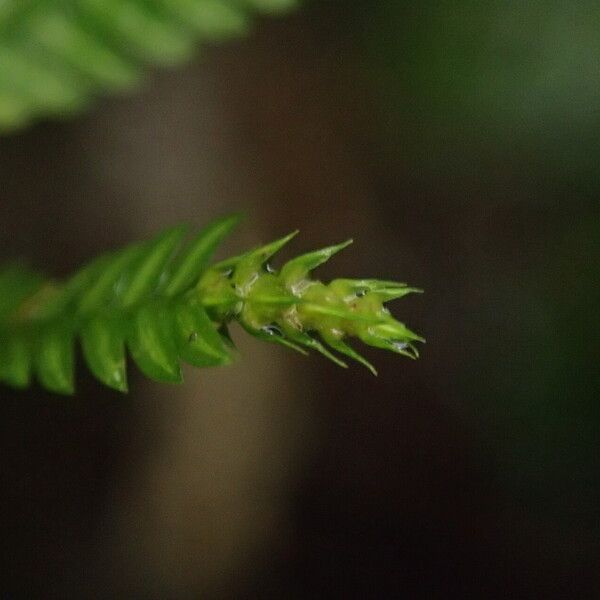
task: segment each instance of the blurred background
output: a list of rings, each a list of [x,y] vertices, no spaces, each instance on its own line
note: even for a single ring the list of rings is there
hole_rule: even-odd
[[[353,237],[356,243],[321,270],[321,277],[366,276],[407,281],[427,291],[392,305],[394,314],[428,339],[419,362],[366,349],[381,373],[376,379],[358,366],[345,371],[317,357],[304,358],[235,333],[242,359],[231,368],[187,371],[183,387],[157,385],[134,374],[127,397],[104,388],[79,368],[77,396],[63,399],[35,389],[19,393],[0,388],[2,598],[537,598],[594,597],[600,588],[600,381],[598,376],[600,228],[600,7],[593,1],[476,2],[472,0],[363,3],[335,0],[310,2],[291,15],[259,21],[252,36],[206,49],[188,67],[153,71],[135,94],[101,100],[91,111],[70,120],[49,120],[0,139],[0,258],[27,257],[35,268],[63,277],[94,255],[185,220],[198,228],[214,217],[242,209],[247,221],[221,251],[223,257],[299,228],[301,233],[286,256]]]

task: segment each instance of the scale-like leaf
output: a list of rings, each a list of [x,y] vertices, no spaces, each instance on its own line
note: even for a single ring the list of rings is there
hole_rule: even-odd
[[[137,260],[144,250],[144,246],[140,244],[136,244],[114,254],[106,259],[96,278],[86,290],[81,295],[77,309],[78,315],[87,315],[96,311],[112,299],[115,293],[115,287],[117,283],[129,266]]]
[[[81,329],[81,342],[84,358],[92,373],[103,383],[107,386],[122,392],[127,392],[126,362],[124,337],[122,324],[109,317],[101,316],[90,319]]]
[[[228,235],[241,219],[241,215],[233,215],[213,222],[203,229],[175,260],[175,264],[163,294],[169,297],[173,297],[185,291],[198,281],[201,274],[206,270],[209,261],[219,243]]]
[[[209,41],[217,41],[244,34],[248,29],[249,21],[247,16],[239,7],[226,0],[159,0],[162,7],[174,15],[181,22],[194,29],[202,39]]]
[[[160,10],[154,2],[142,2],[134,0],[79,0],[78,4],[83,24],[89,24],[103,37],[118,40],[125,46],[127,53],[131,53],[136,59],[155,62],[165,65],[175,64],[190,57],[194,46],[194,41],[189,31],[173,22],[170,15]]]
[[[182,379],[177,350],[172,330],[171,316],[164,306],[155,304],[141,307],[136,313],[133,318],[132,328],[127,341],[132,357],[142,372],[149,378],[163,382],[180,383]]]
[[[232,281],[242,290],[247,289],[247,283],[254,280],[256,274],[261,271],[266,262],[294,238],[298,233],[298,229],[285,236],[269,244],[261,246],[252,250],[240,257],[233,259],[232,266],[235,266],[235,272],[232,277]],[[226,261],[219,263],[216,268],[221,268]]]
[[[275,328],[271,326],[266,326],[260,329],[257,329],[250,327],[246,324],[242,324],[243,328],[251,335],[260,340],[278,344],[294,350],[299,353],[304,355],[308,355],[308,352],[298,345],[284,337],[283,334],[279,328]]]
[[[214,324],[210,319],[204,308],[199,302],[194,301],[187,303],[181,303],[175,307],[175,323],[179,354],[184,361],[192,365],[199,367],[221,365],[229,363],[231,359],[228,351]]]
[[[17,42],[8,43],[3,40],[0,33],[0,90],[18,100],[26,111],[34,115],[39,112],[59,113],[63,111],[73,111],[80,107],[84,99],[76,80],[69,74],[56,68],[44,57],[38,57],[36,53],[29,51]]]
[[[350,245],[354,241],[350,239],[340,244],[331,246],[299,256],[287,262],[281,269],[281,277],[288,287],[307,277],[310,272],[322,264],[326,262],[334,255]]]
[[[67,7],[56,6],[48,7],[43,11],[37,11],[24,21],[23,27],[28,41],[27,54],[41,62],[41,51],[47,55],[46,61],[56,71],[60,70],[71,78],[84,95],[92,93],[98,85],[104,86],[108,89],[123,89],[130,88],[139,81],[139,69],[130,59],[124,58],[112,50],[105,40],[84,28],[79,15],[72,10],[67,13]]]
[[[38,343],[35,358],[35,370],[38,380],[42,386],[51,391],[62,394],[72,394],[74,390],[74,336],[69,327],[62,323],[56,323],[42,331]]]
[[[322,333],[321,335],[328,345],[338,352],[355,360],[367,368],[372,374],[376,376],[377,372],[374,366],[350,346],[341,340],[332,335],[327,335],[326,333]]]
[[[286,328],[285,335],[293,342],[299,345],[301,345],[314,350],[318,352],[342,368],[347,368],[347,364],[343,361],[327,350],[327,348],[317,340],[306,333],[288,328]]]
[[[140,254],[131,265],[130,273],[122,288],[118,290],[121,305],[125,308],[131,307],[156,289],[166,265],[184,236],[186,227],[177,227],[168,230],[144,246]]]
[[[46,302],[39,306],[37,312],[40,319],[45,321],[57,318],[62,314],[69,313],[79,313],[79,302],[89,289],[92,286],[97,282],[103,269],[108,266],[112,259],[112,255],[104,254],[84,266],[61,286],[56,294]]]

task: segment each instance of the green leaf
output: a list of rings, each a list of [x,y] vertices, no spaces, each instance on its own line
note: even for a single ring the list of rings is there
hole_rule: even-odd
[[[285,236],[273,242],[254,249],[240,257],[233,260],[235,265],[235,273],[231,280],[241,288],[246,288],[246,282],[251,281],[259,270],[261,270],[264,264],[298,234],[298,229]],[[218,263],[217,268],[222,267],[223,263]]]
[[[248,29],[248,18],[237,5],[231,3],[227,0],[160,0],[161,6],[172,13],[182,22],[193,28],[205,40],[220,40],[244,34]]]
[[[352,244],[353,240],[350,239],[345,242],[305,254],[288,261],[281,269],[281,278],[287,286],[293,285],[299,281],[306,278],[309,273],[314,269],[327,261],[335,254]]]
[[[317,351],[330,360],[342,368],[347,368],[347,364],[326,349],[320,342],[309,335],[300,331],[296,331],[290,328],[285,328],[285,334],[291,341]]]
[[[220,335],[203,307],[198,301],[192,301],[180,304],[175,307],[175,322],[179,354],[184,361],[192,365],[200,367],[205,366],[212,366],[228,364],[231,360],[229,353]]]
[[[126,362],[123,324],[107,317],[95,317],[86,323],[81,329],[81,341],[84,358],[92,373],[103,383],[107,386],[122,392],[127,392]]]
[[[289,234],[275,241],[257,248],[251,251],[244,256],[244,260],[254,266],[260,267],[279,251],[299,233],[299,230],[295,230]]]
[[[281,332],[273,330],[273,327],[269,326],[264,327],[261,329],[256,329],[251,327],[245,323],[241,323],[242,327],[251,335],[260,340],[278,344],[294,350],[306,356],[308,352],[298,345],[285,338]]]
[[[346,343],[332,335],[323,332],[321,335],[326,343],[338,352],[355,360],[367,368],[373,375],[377,376],[377,371],[373,365]]]
[[[0,89],[20,99],[30,112],[44,111],[57,112],[68,110],[75,110],[81,106],[85,99],[79,84],[71,74],[55,68],[47,58],[39,56],[16,44],[9,45],[0,38]]]
[[[409,329],[402,323],[392,318],[388,318],[385,322],[376,325],[369,329],[373,335],[383,338],[395,340],[410,341],[418,341],[424,343],[425,339]]]
[[[54,58],[53,68],[62,70],[80,76],[79,84],[83,89],[91,92],[96,85],[103,85],[110,89],[128,88],[139,81],[139,70],[130,60],[124,59],[113,51],[104,40],[87,32],[75,13],[67,14],[66,7],[55,7],[34,13],[23,25],[27,30],[27,39],[39,45],[42,50]],[[37,54],[34,49],[29,50],[31,55]]]
[[[106,258],[98,272],[98,276],[90,286],[82,294],[79,300],[77,311],[78,315],[86,315],[92,313],[102,307],[110,300],[114,298],[116,284],[123,275],[127,268],[140,256],[144,249],[143,244],[135,244],[111,255]]]
[[[308,302],[301,305],[302,312],[307,314],[329,316],[344,320],[365,323],[378,324],[382,322],[383,318],[376,314],[357,314],[348,309],[345,305],[339,308],[324,305],[320,305],[313,302]]]
[[[182,381],[182,377],[178,357],[177,348],[174,341],[173,329],[169,312],[165,306],[157,304],[150,304],[142,307],[134,314],[132,328],[127,340],[127,344],[135,362],[143,373],[148,377],[156,381],[178,383]]]
[[[345,292],[353,293],[357,294],[361,293],[371,293],[375,294],[384,302],[401,298],[412,293],[423,293],[422,289],[407,286],[407,284],[395,282],[372,279],[355,280],[347,279],[336,279],[330,283],[330,288]]]
[[[30,385],[32,361],[31,353],[26,340],[23,335],[16,333],[10,337],[1,339],[0,342],[0,380],[15,388],[22,389],[26,388]]]
[[[78,6],[81,11],[83,23],[92,25],[101,37],[117,41],[124,46],[126,52],[138,59],[151,61],[165,65],[174,64],[190,57],[194,46],[194,40],[185,28],[176,24],[168,14],[161,11],[152,3],[136,2],[129,0],[79,0]]]
[[[42,386],[51,391],[62,394],[72,394],[74,390],[74,340],[73,333],[65,324],[57,323],[43,330],[37,343],[37,351],[35,357],[35,369],[38,380]]]
[[[394,300],[399,299],[409,294],[416,293],[423,293],[423,290],[419,288],[409,287],[404,287],[402,288],[381,288],[374,291],[384,302],[388,302]]]
[[[365,332],[359,332],[359,336],[362,341],[367,344],[378,348],[385,349],[412,359],[418,358],[418,351],[415,346],[404,338],[391,338],[375,335],[369,331]]]
[[[59,293],[38,308],[38,315],[40,319],[48,320],[59,317],[62,314],[74,312],[78,314],[78,310],[79,303],[83,296],[92,284],[96,282],[102,270],[109,264],[112,259],[112,255],[105,254],[95,259],[84,266],[62,285]]]
[[[175,227],[161,234],[155,239],[144,245],[141,254],[131,265],[131,272],[123,285],[118,291],[121,305],[126,308],[130,307],[155,290],[158,285],[164,269],[186,232],[187,227]]]
[[[167,297],[172,297],[185,291],[197,282],[201,274],[205,271],[209,261],[219,243],[228,236],[241,219],[241,215],[233,215],[215,221],[204,228],[176,259],[164,293]]]

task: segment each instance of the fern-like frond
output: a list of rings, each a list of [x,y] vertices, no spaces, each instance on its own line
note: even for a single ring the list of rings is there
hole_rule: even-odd
[[[370,279],[338,279],[326,284],[312,278],[310,272],[347,246],[350,241],[302,255],[289,261],[277,272],[266,262],[295,236],[296,232],[245,254],[208,266],[214,250],[239,222],[237,215],[213,222],[185,244],[186,227],[171,228],[152,239],[98,257],[65,282],[52,281],[14,264],[0,270],[0,381],[17,388],[29,387],[33,374],[47,390],[68,394],[74,391],[76,341],[80,344],[84,360],[95,377],[108,386],[123,392],[127,390],[126,351],[144,374],[160,382],[181,382],[181,361],[199,367],[226,365],[232,361],[232,343],[226,328],[234,320],[255,337],[299,350],[315,350],[344,368],[346,364],[336,353],[356,360],[375,373],[373,366],[346,343],[348,337],[356,337],[367,344],[417,359],[418,353],[415,343],[425,341],[391,316],[383,303],[420,290],[399,283]]]
[[[296,5],[296,0],[2,0],[0,4],[0,131],[17,128],[38,117],[69,114],[88,106],[97,96],[134,87],[142,76],[146,65],[170,66],[188,60],[202,43],[212,43],[245,34],[255,13],[278,13]]]

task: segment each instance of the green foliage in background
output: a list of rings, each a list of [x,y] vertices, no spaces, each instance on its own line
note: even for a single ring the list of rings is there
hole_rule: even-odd
[[[360,362],[375,373],[374,367],[346,343],[346,337],[358,337],[362,342],[412,358],[419,357],[414,343],[425,341],[392,317],[383,303],[420,290],[399,283],[369,279],[361,280],[337,279],[326,285],[310,278],[310,272],[347,246],[348,242],[309,253],[288,261],[277,273],[267,261],[295,236],[295,232],[275,242],[208,267],[212,252],[240,220],[236,215],[213,222],[179,250],[187,228],[174,227],[149,240],[100,256],[63,283],[51,281],[14,264],[0,271],[0,380],[16,388],[28,388],[33,372],[42,386],[54,392],[69,394],[74,392],[75,340],[79,338],[84,359],[93,374],[107,386],[126,392],[126,347],[144,375],[161,382],[181,382],[180,360],[198,367],[225,365],[231,362],[233,345],[226,326],[234,320],[253,336],[298,350],[313,349],[343,367],[347,366],[332,350]]]
[[[132,89],[139,83],[146,65],[169,66],[184,62],[194,55],[199,44],[216,42],[244,34],[250,25],[250,20],[255,13],[277,13],[295,6],[294,0],[0,0],[0,131],[20,127],[37,117],[67,115],[85,108],[99,95]]]
[[[366,21],[361,3],[351,4],[369,63],[366,70],[378,101],[391,153],[401,147],[417,172],[456,173],[487,160],[495,170],[500,154],[510,153],[516,164],[527,164],[543,173],[550,161],[555,168],[575,170],[583,179],[596,170],[598,159],[597,131],[600,114],[596,108],[600,87],[598,64],[600,57],[600,4],[593,0],[566,2],[547,0],[484,2],[476,0],[451,0],[436,2],[424,0],[420,2],[374,2]]]

